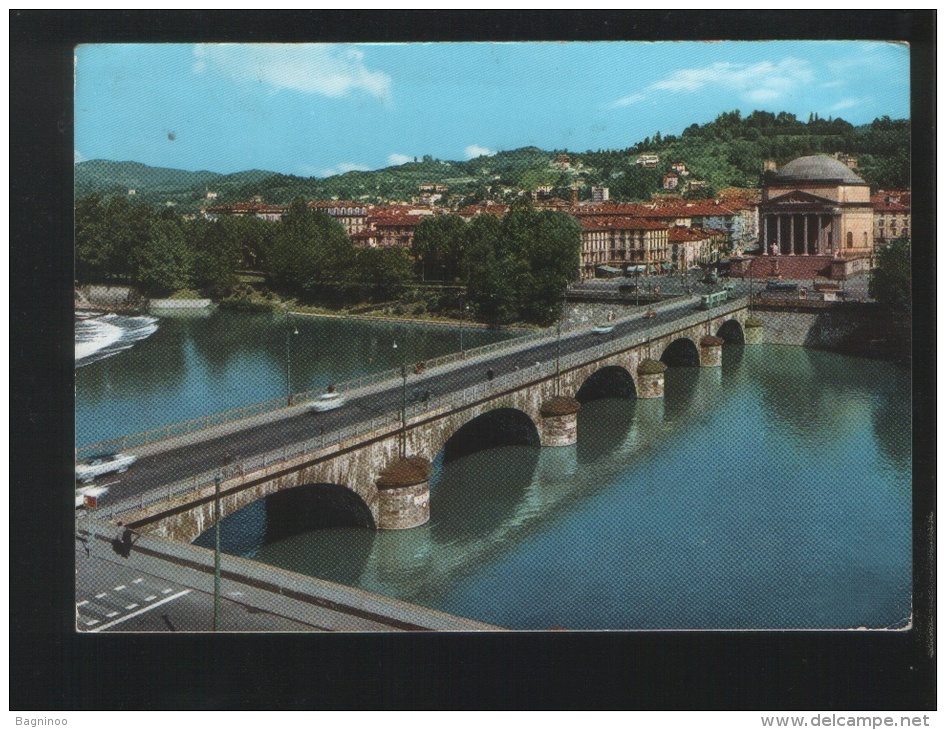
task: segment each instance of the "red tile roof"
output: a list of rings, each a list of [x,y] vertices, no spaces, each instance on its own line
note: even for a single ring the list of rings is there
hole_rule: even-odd
[[[577,218],[584,231],[631,230],[664,230],[668,227],[656,221],[636,217],[624,216],[582,216]]]
[[[681,242],[701,240],[706,240],[709,236],[705,232],[684,226],[675,226],[669,229],[668,238],[669,242]]]

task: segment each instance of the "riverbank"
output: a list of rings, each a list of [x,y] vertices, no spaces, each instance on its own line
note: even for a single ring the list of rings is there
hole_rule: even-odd
[[[497,330],[523,332],[529,332],[544,329],[538,326],[532,327],[521,325],[496,326],[473,321],[441,318],[362,314],[343,313],[324,311],[312,311],[307,308],[298,309],[294,308],[289,310],[291,314],[317,317],[394,323],[418,325],[426,325],[456,328],[462,327],[489,330]]]
[[[892,317],[874,303],[837,303],[819,311],[800,307],[795,311],[757,306],[753,313],[764,322],[762,342],[769,344],[795,345],[834,352],[841,354],[886,361],[908,366],[912,360],[912,344],[910,322]]]

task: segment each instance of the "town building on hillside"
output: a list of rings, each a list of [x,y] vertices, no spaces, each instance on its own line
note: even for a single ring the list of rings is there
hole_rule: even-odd
[[[691,175],[684,162],[675,162],[671,164],[671,169],[678,174],[682,176],[686,176]]]
[[[353,235],[362,231],[367,227],[367,218],[373,206],[351,201],[310,201],[307,206],[311,209],[326,213],[334,218],[344,226],[349,236]]]
[[[608,187],[600,186],[591,186],[591,201],[595,203],[606,202],[609,200],[609,194],[610,192]]]
[[[280,221],[287,208],[286,206],[272,205],[257,201],[243,202],[219,204],[206,209],[206,218],[215,220],[222,216],[247,217],[255,217],[263,220],[274,221]]]
[[[458,213],[462,218],[468,222],[478,215],[487,214],[500,218],[504,217],[509,209],[508,205],[489,202],[485,202],[480,204],[464,206]]]
[[[774,172],[765,185],[759,210],[764,254],[779,256],[831,256],[849,259],[869,258],[873,248],[872,234],[874,213],[868,184],[844,164],[828,156],[814,155],[794,159]]]
[[[629,264],[669,264],[671,256],[667,227],[655,221],[624,216],[603,216],[583,215],[577,217],[582,228],[581,241],[581,262],[580,277],[585,278],[594,278],[597,267],[602,266],[621,268]]]
[[[851,169],[857,169],[858,161],[857,157],[840,152],[835,152],[834,158]]]
[[[677,188],[679,184],[679,177],[677,173],[669,172],[663,175],[662,187],[666,190],[673,190]]]
[[[209,200],[213,200],[217,198],[218,197],[218,193],[214,191],[210,191],[208,190],[205,194],[205,199]]]
[[[660,158],[657,154],[649,153],[641,153],[636,159],[635,164],[649,169],[653,169],[657,167]]]
[[[909,191],[880,191],[870,198],[874,213],[873,224],[873,236],[875,245],[884,245],[893,240],[900,238],[909,238],[911,229],[911,216],[910,195]]]

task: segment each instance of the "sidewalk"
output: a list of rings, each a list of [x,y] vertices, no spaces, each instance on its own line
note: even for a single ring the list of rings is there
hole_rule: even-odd
[[[221,559],[221,600],[228,605],[226,631],[336,631],[359,632],[418,631],[497,631],[497,627],[394,599],[230,555],[222,554]],[[133,572],[151,582],[158,581],[170,588],[168,596],[186,595],[187,605],[177,609],[177,630],[208,631],[207,600],[214,592],[214,551],[143,534],[133,545],[128,558],[121,557],[112,547],[111,540],[116,534],[115,525],[81,518],[77,522],[77,590],[83,587],[90,597],[78,599],[85,602],[77,611],[88,610],[99,596],[105,597],[112,584]],[[111,618],[113,623],[121,619],[120,615]]]

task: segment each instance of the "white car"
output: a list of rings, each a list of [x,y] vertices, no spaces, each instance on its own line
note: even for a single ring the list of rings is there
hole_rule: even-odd
[[[98,476],[113,472],[123,473],[136,461],[137,457],[133,455],[120,453],[113,453],[109,454],[101,454],[87,459],[76,466],[76,480],[87,484],[91,482]]]
[[[84,506],[84,501],[86,496],[98,498],[108,491],[108,487],[103,487],[87,486],[85,487],[77,488],[75,492],[75,508],[77,509]]]
[[[320,396],[315,400],[308,404],[307,408],[311,412],[323,412],[333,410],[341,407],[346,402],[345,398],[341,394],[334,392],[329,392]]]
[[[593,328],[592,332],[598,334],[605,334],[613,332],[615,325],[611,323],[603,323],[598,325]]]

